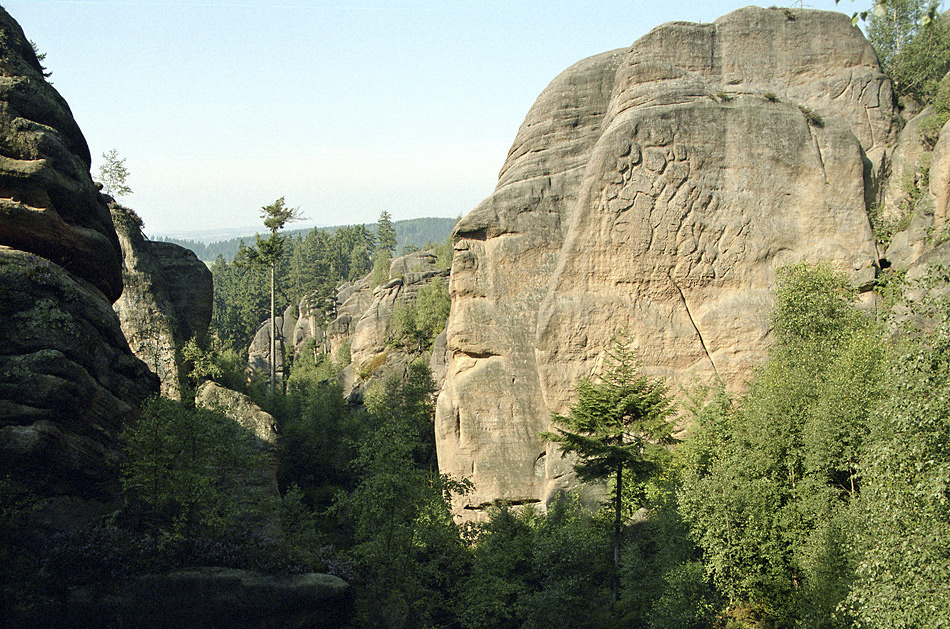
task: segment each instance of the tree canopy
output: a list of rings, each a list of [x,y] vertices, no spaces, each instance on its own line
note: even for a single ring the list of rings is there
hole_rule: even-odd
[[[614,550],[615,564],[619,564],[624,471],[630,471],[634,478],[642,478],[655,468],[647,452],[649,447],[672,443],[670,418],[674,404],[663,380],[653,380],[639,373],[639,362],[632,347],[633,339],[615,335],[610,348],[606,350],[607,359],[603,374],[597,379],[583,378],[577,386],[577,400],[566,416],[555,415],[551,418],[557,432],[541,433],[544,439],[558,444],[563,454],[577,455],[574,470],[582,481],[604,481],[611,477],[614,481],[613,495],[610,501],[615,513],[615,535]],[[615,587],[615,599],[619,590]]]

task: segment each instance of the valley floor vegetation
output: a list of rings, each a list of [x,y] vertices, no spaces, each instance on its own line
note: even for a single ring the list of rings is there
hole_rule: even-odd
[[[459,527],[451,519],[449,498],[470,487],[437,471],[433,430],[434,386],[424,361],[413,362],[406,376],[386,378],[367,394],[363,408],[350,407],[333,375],[342,365],[329,355],[294,364],[284,393],[258,398],[278,419],[285,447],[278,475],[282,498],[253,504],[236,489],[227,470],[254,468],[262,455],[246,434],[218,414],[166,399],[149,402],[139,423],[127,430],[128,451],[123,474],[125,505],[107,524],[38,541],[15,525],[31,512],[30,493],[8,481],[1,483],[3,611],[32,604],[46,616],[69,588],[84,587],[107,593],[135,574],[194,565],[223,565],[277,573],[323,571],[348,579],[355,591],[352,627],[686,627],[940,627],[950,608],[950,303],[939,295],[917,302],[910,320],[926,324],[898,331],[856,306],[847,281],[826,266],[785,268],[773,312],[775,345],[744,396],[713,389],[696,390],[680,409],[691,417],[692,433],[678,446],[642,450],[650,474],[629,475],[625,482],[619,562],[613,557],[614,509],[591,513],[569,494],[559,497],[543,513],[531,507],[495,506],[484,523]]]

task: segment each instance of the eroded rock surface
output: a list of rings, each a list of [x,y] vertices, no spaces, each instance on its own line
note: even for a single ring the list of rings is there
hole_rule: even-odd
[[[851,274],[855,284],[867,289],[874,280],[878,254],[866,212],[866,199],[895,136],[890,81],[880,72],[873,49],[845,15],[796,9],[792,20],[783,11],[749,7],[707,24],[670,23],[656,28],[630,47],[583,60],[557,77],[534,103],[514,142],[494,193],[458,223],[450,291],[454,303],[446,335],[451,359],[437,409],[436,433],[441,471],[473,480],[476,489],[455,506],[469,515],[494,501],[541,502],[574,483],[568,462],[538,440],[553,412],[565,412],[579,378],[596,372],[612,336],[624,330],[635,336],[646,373],[667,377],[672,387],[717,379],[733,390],[741,388],[770,345],[768,316],[777,268],[792,262],[827,260]]]
[[[110,304],[122,294],[121,252],[106,202],[89,176],[89,150],[64,100],[44,78],[32,47],[14,20],[0,8],[0,314],[0,474],[22,482],[40,496],[48,522],[76,525],[92,503],[104,504],[114,498],[117,487],[118,434],[144,398],[158,391],[158,380],[131,352]]]
[[[278,378],[283,377],[283,356],[285,352],[300,352],[312,338],[316,349],[337,358],[348,356],[350,363],[341,376],[346,396],[352,394],[351,401],[360,402],[362,388],[380,374],[405,373],[408,366],[420,353],[413,348],[397,348],[391,342],[391,321],[395,309],[413,302],[421,289],[434,281],[446,282],[449,271],[438,266],[436,254],[421,250],[391,260],[388,282],[372,287],[371,274],[355,282],[343,284],[337,292],[335,317],[322,328],[311,307],[309,297],[305,297],[296,308],[290,307],[276,321]],[[248,370],[252,377],[265,378],[268,371],[270,336],[270,323],[263,322],[250,346]],[[444,369],[445,345],[436,345],[442,361],[433,358],[433,375],[437,386],[441,386]]]
[[[277,471],[281,461],[282,446],[275,418],[263,410],[247,396],[209,381],[202,384],[196,393],[195,403],[198,407],[219,412],[238,424],[253,438],[250,442],[253,448],[261,454],[259,464],[246,469],[224,472],[238,475],[240,498],[237,503],[245,506],[247,514],[255,514],[259,519],[249,520],[250,515],[245,516],[246,523],[253,529],[272,536],[279,533],[279,509],[280,495],[277,478]]]
[[[129,210],[113,204],[111,209],[123,254],[123,294],[114,306],[131,349],[160,378],[162,395],[180,401],[184,385],[180,350],[189,339],[201,340],[206,335],[211,318],[213,303],[213,287],[211,271],[191,251],[172,243],[147,241],[142,233],[141,224]]]
[[[203,628],[277,629],[307,627],[328,629],[345,625],[351,609],[350,586],[340,578],[326,574],[268,575],[245,570],[222,568],[194,568],[165,574],[143,575],[124,585],[118,593],[106,597],[96,596],[85,590],[72,591],[66,604],[66,616],[77,626],[134,626],[142,629]]]

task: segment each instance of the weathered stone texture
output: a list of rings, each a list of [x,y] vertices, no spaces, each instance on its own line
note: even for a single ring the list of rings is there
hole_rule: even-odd
[[[16,22],[0,7],[0,245],[31,252],[49,260],[100,289],[112,303],[122,292],[120,249],[106,204],[89,176],[90,158],[89,149],[65,101],[45,79],[31,45]]]
[[[176,629],[182,627],[210,629],[226,627],[237,629],[290,629],[303,627],[327,629],[346,626],[351,611],[350,586],[340,578],[325,574],[269,575],[245,570],[210,567],[199,567],[162,574],[142,575],[119,587],[114,595],[102,597],[82,589],[72,591],[64,604],[64,613],[73,626],[101,627],[110,626],[132,626],[142,629]]]
[[[0,339],[4,340],[0,361],[0,474],[24,480],[42,496],[70,495],[105,501],[115,488],[119,450],[118,435],[127,419],[135,415],[138,403],[158,390],[157,378],[131,353],[109,302],[102,298],[101,293],[48,260],[26,252],[0,246]]]
[[[0,476],[8,475],[28,485],[41,499],[48,525],[78,525],[83,518],[78,514],[95,514],[94,503],[105,504],[117,495],[118,436],[125,422],[136,415],[139,402],[159,389],[157,380],[129,349],[110,304],[122,293],[120,248],[107,205],[89,176],[89,150],[64,100],[44,78],[33,49],[15,21],[0,8],[0,314]]]
[[[596,372],[612,335],[624,329],[635,336],[646,373],[667,377],[673,387],[718,378],[733,390],[741,388],[768,348],[770,295],[777,268],[790,262],[830,260],[865,288],[873,280],[878,256],[865,208],[866,186],[875,183],[869,164],[882,163],[894,136],[890,83],[878,68],[873,50],[845,15],[801,9],[791,21],[783,11],[749,7],[707,24],[670,23],[656,28],[629,48],[585,59],[558,76],[536,101],[517,135],[493,194],[458,223],[450,289],[453,303],[447,334],[450,361],[435,420],[441,471],[473,480],[477,489],[456,506],[473,510],[497,500],[540,502],[573,483],[568,463],[540,442],[537,433],[548,428],[551,412],[565,412],[578,378]],[[820,115],[810,122],[803,107]]]
[[[172,243],[152,242],[145,239],[140,224],[127,209],[113,205],[111,209],[123,254],[123,271],[124,291],[114,307],[132,351],[160,378],[162,395],[179,401],[185,384],[179,351],[190,338],[203,339],[210,323],[213,304],[213,286],[211,272],[191,251]]]
[[[196,406],[221,413],[242,427],[252,438],[253,448],[262,454],[260,464],[247,469],[226,471],[237,476],[240,499],[236,502],[245,508],[244,524],[264,534],[273,536],[279,534],[279,508],[280,496],[277,475],[283,449],[275,418],[263,410],[246,395],[221,386],[208,380],[197,389],[195,400]]]

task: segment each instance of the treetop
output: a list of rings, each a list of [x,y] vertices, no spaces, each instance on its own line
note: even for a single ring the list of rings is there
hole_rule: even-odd
[[[299,208],[292,208],[286,205],[285,198],[281,197],[273,203],[263,207],[261,213],[261,218],[264,219],[264,225],[274,234],[285,226],[289,222],[302,220],[304,217]]]

